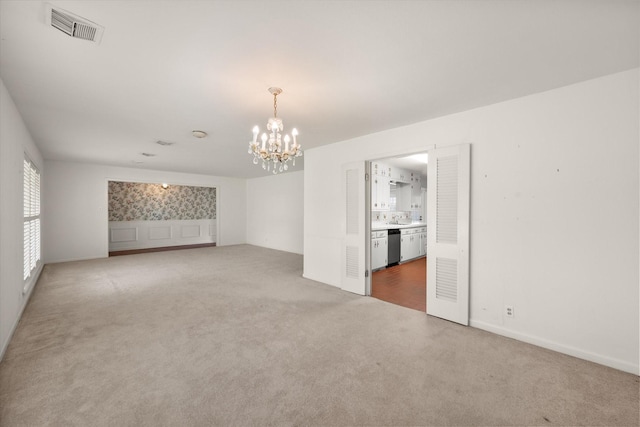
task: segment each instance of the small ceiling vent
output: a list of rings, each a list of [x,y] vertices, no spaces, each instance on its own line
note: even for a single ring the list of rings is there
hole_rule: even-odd
[[[46,13],[47,23],[53,27],[72,37],[95,42],[100,43],[104,31],[104,27],[98,25],[86,19],[73,14],[63,9],[48,4]]]

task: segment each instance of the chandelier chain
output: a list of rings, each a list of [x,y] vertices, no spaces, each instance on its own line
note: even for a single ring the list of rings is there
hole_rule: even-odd
[[[274,93],[274,117],[277,117],[277,94]]]

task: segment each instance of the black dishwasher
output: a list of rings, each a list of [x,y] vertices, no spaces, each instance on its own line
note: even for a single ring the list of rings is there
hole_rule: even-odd
[[[400,260],[401,250],[401,235],[399,229],[388,229],[388,266],[392,266],[398,264]]]

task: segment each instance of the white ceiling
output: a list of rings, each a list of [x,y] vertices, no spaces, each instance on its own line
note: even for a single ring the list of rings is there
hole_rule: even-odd
[[[639,2],[604,0],[448,1],[153,1],[131,0],[56,1],[50,3],[106,27],[101,44],[74,39],[45,24],[45,1],[0,1],[0,74],[45,158],[227,176],[254,177],[267,174],[252,164],[246,149],[255,123],[263,128],[272,112],[272,99],[266,88],[279,85],[285,91],[278,99],[278,111],[287,131],[297,126],[302,147],[306,149],[550,89],[639,66]],[[205,130],[210,135],[201,141],[190,136],[193,129]],[[177,143],[167,148],[154,144],[157,139]],[[142,152],[156,153],[157,157],[143,158]]]

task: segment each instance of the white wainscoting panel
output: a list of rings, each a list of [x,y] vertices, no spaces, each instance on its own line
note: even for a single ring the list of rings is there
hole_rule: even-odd
[[[201,233],[200,232],[200,225],[195,224],[197,225],[182,225],[181,230],[181,237],[186,238],[191,238],[200,237]]]
[[[149,239],[152,240],[169,239],[172,237],[171,226],[167,225],[162,226],[149,226]]]
[[[128,227],[116,228],[110,228],[110,242],[118,243],[131,242],[137,242],[138,238],[138,230],[136,227],[132,227]]]
[[[109,251],[144,249],[156,247],[175,246],[211,243],[216,243],[217,233],[217,221],[213,220],[180,220],[158,221],[109,221]]]

